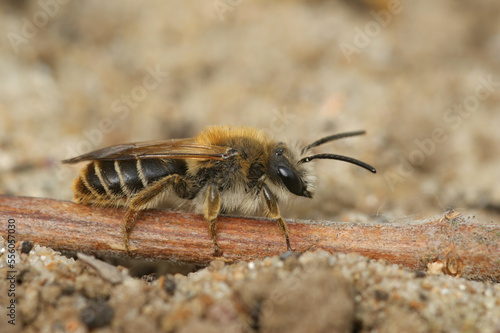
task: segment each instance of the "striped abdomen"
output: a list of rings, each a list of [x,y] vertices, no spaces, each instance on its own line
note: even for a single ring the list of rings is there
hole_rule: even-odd
[[[91,162],[83,170],[80,175],[75,181],[73,186],[75,194],[75,201],[81,203],[95,203],[105,205],[120,205],[120,201],[117,202],[116,199],[123,199],[123,202],[135,194],[159,180],[173,174],[184,175],[187,169],[185,161],[181,160],[144,159],[142,160],[99,160]]]

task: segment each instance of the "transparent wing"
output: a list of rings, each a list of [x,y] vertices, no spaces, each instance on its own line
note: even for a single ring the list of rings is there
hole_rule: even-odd
[[[152,141],[124,144],[112,146],[98,150],[76,157],[64,160],[61,162],[71,164],[83,161],[102,160],[117,160],[140,159],[158,158],[177,159],[209,159],[222,160],[229,157],[229,147],[209,145],[204,145],[196,142],[192,139],[175,139],[171,140],[166,140]]]

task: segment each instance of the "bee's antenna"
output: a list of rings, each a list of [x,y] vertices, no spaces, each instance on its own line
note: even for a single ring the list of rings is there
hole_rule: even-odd
[[[331,141],[347,137],[362,135],[366,133],[365,131],[354,131],[352,132],[347,132],[333,135],[325,137],[314,142],[303,148],[301,152],[302,153],[312,148],[328,142]]]
[[[309,156],[303,158],[298,162],[301,163],[306,163],[311,161],[315,159],[330,159],[339,160],[354,164],[361,167],[366,169],[372,172],[372,173],[376,173],[376,169],[370,165],[366,163],[353,158],[341,155],[333,154],[319,154],[315,155]],[[347,134],[351,134],[349,133],[344,133]],[[320,144],[323,143],[322,141]],[[351,132],[354,133],[356,132]]]

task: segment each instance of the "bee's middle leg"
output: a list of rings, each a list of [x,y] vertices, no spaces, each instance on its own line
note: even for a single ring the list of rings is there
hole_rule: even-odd
[[[125,248],[130,255],[131,252],[129,246],[129,237],[142,210],[147,209],[149,204],[160,194],[164,191],[166,186],[173,186],[175,191],[179,188],[183,188],[186,185],[182,177],[176,174],[170,175],[145,188],[134,195],[129,205],[129,209],[125,216],[123,226],[123,236]]]
[[[221,201],[220,196],[220,192],[215,184],[212,184],[207,187],[206,193],[204,209],[204,216],[208,223],[208,229],[213,241],[214,247],[214,256],[222,256],[222,253],[219,249],[217,239],[217,217],[220,211]]]
[[[289,235],[289,231],[285,221],[281,216],[278,204],[277,198],[264,183],[262,186],[262,192],[265,201],[267,205],[267,217],[275,220],[278,226],[284,235],[285,237],[287,247],[287,251],[293,251],[290,244]]]

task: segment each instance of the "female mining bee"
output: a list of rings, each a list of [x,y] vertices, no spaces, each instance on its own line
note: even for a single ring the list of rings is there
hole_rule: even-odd
[[[128,208],[123,224],[124,246],[130,254],[129,236],[141,211],[162,206],[166,203],[176,208],[190,202],[195,212],[203,214],[208,224],[208,229],[213,241],[215,257],[222,255],[217,242],[217,216],[221,213],[240,212],[246,214],[262,210],[268,218],[275,220],[285,237],[287,250],[291,251],[288,228],[280,213],[278,203],[293,194],[312,199],[314,178],[308,162],[318,159],[333,159],[352,163],[375,173],[376,169],[360,160],[336,154],[311,154],[312,148],[337,139],[365,134],[364,131],[348,132],[325,137],[300,149],[272,139],[263,131],[252,128],[242,127],[213,126],[206,129],[194,138],[142,142],[112,146],[63,161],[63,163],[75,163],[83,161],[90,161],[73,183],[74,202],[102,206],[122,206]]]

